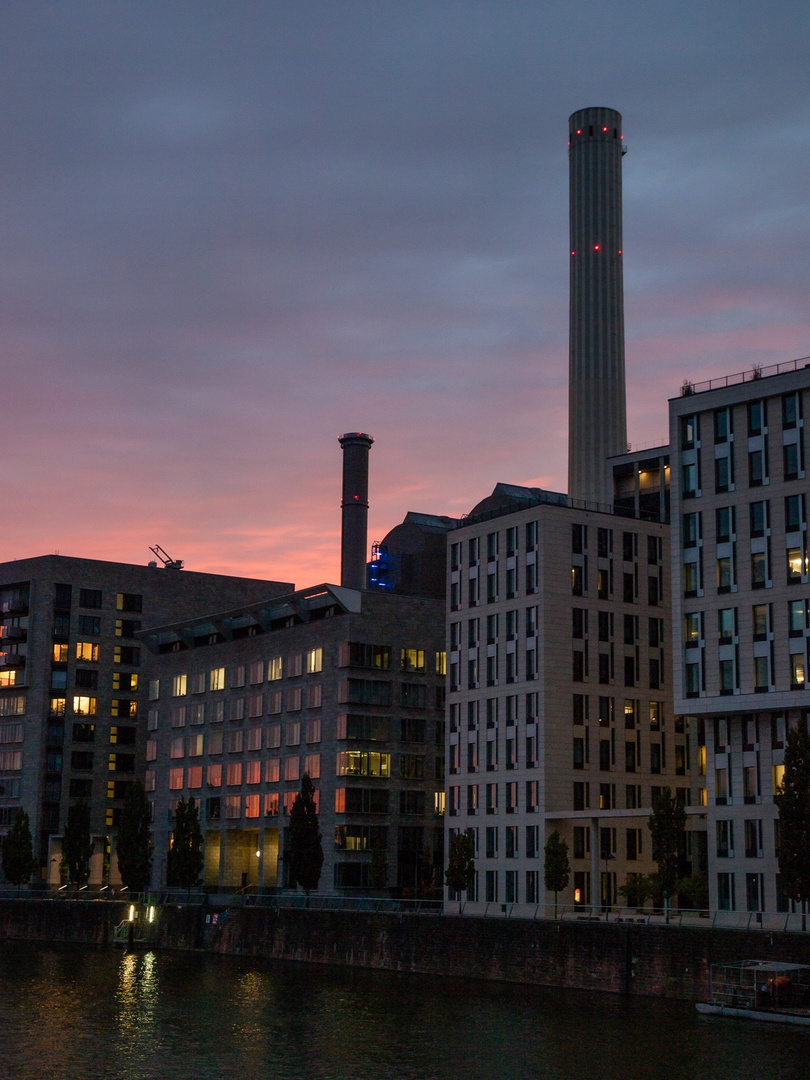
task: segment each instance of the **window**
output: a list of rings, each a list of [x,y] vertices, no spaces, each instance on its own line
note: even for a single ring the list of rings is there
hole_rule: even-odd
[[[306,671],[311,674],[321,672],[323,667],[323,649],[319,647],[311,649],[306,653]]]
[[[681,418],[680,428],[681,436],[681,449],[693,449],[698,438],[698,419],[697,415],[689,415]]]
[[[729,592],[734,583],[733,576],[733,559],[729,556],[723,556],[716,559],[716,582],[718,592]]]
[[[683,570],[683,585],[684,597],[689,598],[697,596],[700,587],[699,578],[699,564],[694,561],[684,563]]]
[[[217,691],[225,689],[225,667],[220,667],[209,670],[209,691]]]
[[[797,653],[790,655],[790,663],[791,689],[800,689],[804,687],[805,683],[805,659],[803,654]]]
[[[684,514],[682,518],[682,526],[683,548],[696,547],[700,536],[699,522],[700,516],[697,512]]]
[[[731,462],[730,457],[726,455],[715,459],[715,492],[720,493],[727,492],[733,484]]]
[[[791,443],[783,446],[783,472],[784,480],[788,481],[798,479],[801,468],[799,446],[797,443]]]
[[[802,577],[807,575],[806,557],[801,547],[788,547],[786,552],[787,572],[787,582],[792,583],[801,581]]]
[[[765,552],[753,552],[751,555],[751,584],[753,589],[765,588],[767,584],[767,561]]]
[[[184,696],[187,692],[187,675],[184,674],[173,676],[172,687],[172,695],[175,697]]]
[[[748,433],[749,437],[756,435],[762,434],[767,424],[767,417],[765,403],[762,399],[748,403]]]
[[[734,873],[718,873],[717,877],[718,885],[718,909],[732,911],[736,909],[735,896],[734,877]]]
[[[101,590],[89,589],[80,589],[79,602],[80,606],[86,608],[101,608],[102,604],[102,594]]]
[[[583,586],[583,566],[572,566],[572,595],[579,596],[584,595]]]
[[[718,858],[734,858],[733,821],[720,819],[716,823],[716,839],[717,845],[716,849]]]
[[[142,597],[140,594],[118,593],[116,599],[116,609],[120,611],[137,612],[142,612]],[[90,605],[81,605],[85,607]]]
[[[701,636],[701,613],[696,612],[688,613],[684,616],[684,640],[686,647],[693,647],[699,644]]]
[[[736,634],[736,608],[727,608],[718,610],[718,638],[720,644],[730,644]]]
[[[721,543],[730,541],[735,532],[735,518],[734,507],[728,506],[718,508],[715,513],[716,523],[716,542]]]
[[[412,648],[403,648],[401,651],[401,666],[403,671],[414,672],[425,672],[425,654],[424,650]]]
[[[789,618],[789,633],[791,637],[796,636],[801,636],[805,627],[806,617],[805,612],[806,606],[806,602],[802,600],[789,602],[788,606]]]
[[[762,485],[765,479],[765,459],[763,450],[755,450],[748,453],[749,465],[749,485],[753,487]]]

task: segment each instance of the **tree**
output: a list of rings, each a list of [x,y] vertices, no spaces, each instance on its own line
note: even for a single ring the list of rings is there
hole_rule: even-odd
[[[80,800],[69,807],[62,843],[64,860],[67,868],[68,881],[76,884],[77,889],[88,882],[90,871],[90,862],[93,851],[93,845],[90,834],[91,811],[89,806],[84,800]]]
[[[651,817],[647,820],[652,840],[652,856],[658,867],[658,876],[664,896],[664,902],[668,912],[669,899],[675,890],[685,864],[686,842],[686,815],[683,806],[679,804],[668,786],[664,788],[653,800]]]
[[[308,901],[310,892],[317,888],[323,862],[323,851],[314,794],[314,787],[308,773],[304,773],[300,790],[291,807],[289,833],[289,880],[292,887],[299,885],[304,889]]]
[[[190,889],[199,884],[204,862],[202,848],[202,838],[197,807],[192,796],[187,802],[182,798],[177,805],[175,815],[175,825],[171,844],[167,857],[167,879],[170,886]]]
[[[708,873],[703,871],[682,879],[678,882],[677,890],[682,903],[693,909],[704,911],[709,908],[709,892]]]
[[[117,834],[116,849],[119,872],[124,885],[133,890],[141,891],[148,887],[151,875],[152,851],[149,804],[144,787],[141,781],[136,780],[128,786]]]
[[[554,830],[547,839],[544,850],[544,877],[546,890],[554,893],[555,900],[554,917],[557,918],[557,899],[558,893],[566,888],[569,882],[570,874],[570,864],[568,856],[568,845],[561,837],[558,831]]]
[[[459,893],[464,890],[470,891],[474,873],[474,856],[475,852],[473,838],[467,832],[457,832],[450,841],[448,856],[448,864],[445,874],[445,885],[454,893]]]
[[[653,875],[647,875],[640,873],[628,873],[625,884],[619,887],[618,892],[625,900],[627,906],[638,908],[643,907],[647,899],[655,893],[657,884]]]
[[[805,906],[810,899],[810,734],[804,722],[788,730],[784,755],[784,774],[775,799],[779,814],[779,848],[778,861],[782,891],[787,897]]]
[[[35,865],[29,817],[21,807],[17,812],[12,826],[3,842],[2,853],[2,866],[4,875],[10,883],[19,887],[31,879]]]

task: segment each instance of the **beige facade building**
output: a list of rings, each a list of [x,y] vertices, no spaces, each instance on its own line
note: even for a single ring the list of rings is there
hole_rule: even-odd
[[[789,910],[780,888],[777,859],[779,837],[774,792],[782,776],[785,735],[789,725],[808,722],[808,637],[810,633],[810,575],[808,571],[807,508],[804,419],[810,398],[810,372],[805,359],[685,388],[681,396],[670,402],[673,528],[673,618],[676,654],[675,709],[698,724],[701,770],[705,771],[711,908],[757,914]]]
[[[475,882],[467,901],[534,906],[552,902],[543,889],[543,846],[556,828],[568,844],[572,870],[570,886],[559,902],[595,908],[614,904],[628,874],[654,871],[647,821],[656,790],[668,785],[686,807],[698,799],[691,777],[697,751],[694,732],[672,712],[672,669],[668,619],[669,573],[668,527],[664,524],[574,507],[565,495],[499,484],[449,536],[448,597],[448,719],[447,802],[449,834],[467,830],[475,838]]]

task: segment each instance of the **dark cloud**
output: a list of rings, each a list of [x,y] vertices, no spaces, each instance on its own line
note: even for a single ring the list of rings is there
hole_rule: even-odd
[[[111,558],[146,559],[148,542],[177,543],[190,566],[309,579],[335,576],[340,432],[356,427],[374,432],[372,530],[381,535],[410,508],[463,513],[499,479],[565,488],[567,289],[567,115],[588,104],[606,104],[623,111],[625,123],[625,241],[630,429],[634,442],[658,443],[666,433],[665,402],[685,377],[703,377],[810,353],[807,237],[810,216],[806,54],[810,9],[797,2],[641,3],[544,5],[508,0],[404,0],[400,3],[256,0],[10,2],[0,12],[0,137],[3,149],[1,258],[5,495],[15,510],[2,558],[55,549]]]

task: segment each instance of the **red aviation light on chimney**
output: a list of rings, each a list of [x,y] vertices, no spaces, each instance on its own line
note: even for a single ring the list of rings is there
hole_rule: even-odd
[[[599,251],[600,249],[600,245],[596,244],[598,245],[594,245],[594,249],[595,251]]]
[[[577,135],[581,135],[582,133],[581,129],[577,129],[576,133]]]
[[[607,127],[603,127],[603,131],[605,134],[608,130],[608,128]]]

